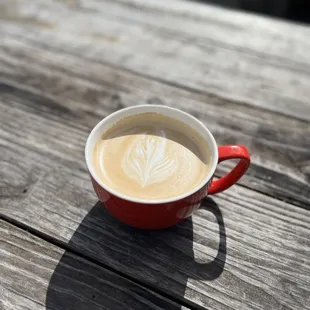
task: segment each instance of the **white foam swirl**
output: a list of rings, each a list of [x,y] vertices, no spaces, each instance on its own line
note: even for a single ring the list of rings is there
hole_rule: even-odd
[[[171,176],[176,170],[177,166],[175,160],[167,156],[167,142],[165,132],[160,129],[158,136],[154,136],[146,134],[140,135],[135,138],[125,153],[122,162],[122,168],[128,177],[136,181],[143,187],[156,183],[162,182]]]

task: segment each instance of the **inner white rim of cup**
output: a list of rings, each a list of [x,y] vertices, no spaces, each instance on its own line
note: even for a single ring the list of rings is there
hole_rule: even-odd
[[[177,109],[161,105],[139,105],[122,109],[109,115],[98,123],[93,129],[88,137],[85,148],[85,157],[88,170],[97,183],[108,192],[122,199],[136,203],[151,204],[159,204],[172,202],[180,200],[189,196],[200,190],[212,177],[215,171],[218,161],[218,150],[216,142],[213,136],[204,124],[194,117],[189,114]],[[95,144],[99,140],[103,133],[112,127],[115,123],[124,118],[131,116],[149,112],[158,113],[171,118],[181,121],[198,132],[206,141],[210,149],[211,155],[211,168],[208,174],[200,184],[191,190],[183,194],[166,199],[154,199],[150,200],[146,199],[138,199],[134,197],[121,194],[105,185],[97,176],[93,167],[92,160],[92,155]]]

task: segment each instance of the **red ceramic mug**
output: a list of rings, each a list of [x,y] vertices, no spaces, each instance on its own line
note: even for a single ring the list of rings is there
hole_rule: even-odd
[[[250,157],[246,148],[240,145],[218,146],[213,136],[204,124],[192,116],[182,111],[169,107],[158,105],[142,105],[126,108],[118,111],[105,118],[97,124],[90,134],[87,140],[85,150],[86,163],[90,174],[94,189],[99,199],[110,213],[121,221],[131,226],[146,229],[156,229],[165,228],[173,225],[190,216],[194,210],[198,208],[205,197],[225,190],[237,182],[246,171],[250,164]],[[149,112],[154,112],[183,122],[198,132],[206,141],[209,146],[211,153],[211,168],[208,174],[202,182],[195,188],[179,196],[167,199],[151,200],[151,201],[129,197],[124,195],[109,188],[100,181],[93,168],[92,161],[92,153],[96,143],[105,131],[111,128],[113,124],[126,117]],[[240,160],[236,167],[226,175],[217,180],[212,180],[217,164],[222,161],[236,158]]]

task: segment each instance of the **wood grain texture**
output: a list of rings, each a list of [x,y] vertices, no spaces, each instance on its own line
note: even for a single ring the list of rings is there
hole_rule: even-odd
[[[26,38],[17,41],[4,31],[4,39],[0,50],[1,78],[1,113],[6,115],[0,125],[7,138],[23,144],[32,149],[42,151],[42,147],[46,144],[46,153],[52,153],[60,158],[70,157],[73,162],[78,157],[82,159],[83,145],[91,128],[106,115],[121,108],[141,103],[161,103],[178,108],[190,113],[205,123],[215,136],[219,144],[243,144],[248,147],[252,156],[252,166],[240,183],[245,186],[309,209],[310,193],[310,127],[308,122],[272,112],[272,113],[209,94],[204,94],[182,89],[143,77],[96,62],[96,63],[51,47],[47,48],[40,43],[35,44]],[[232,169],[232,163],[227,162],[220,165],[216,175],[221,175]],[[15,121],[18,114],[19,123],[25,126],[24,133],[18,132],[20,127]],[[54,136],[45,137],[51,131]],[[30,122],[28,130],[28,118],[34,119]],[[33,135],[36,139],[26,139]],[[24,31],[22,26],[19,31]],[[47,36],[44,42],[48,42]]]
[[[104,309],[110,310],[115,309],[166,309],[188,309],[167,300],[152,292],[105,269],[87,261],[69,252],[59,248],[20,229],[10,224],[0,220],[0,240],[1,244],[0,257],[0,306],[2,310],[15,309],[27,309],[31,310],[42,309],[60,310]]]
[[[244,13],[234,12],[202,4],[176,0],[166,2],[135,0],[120,0],[54,1],[34,0],[29,4],[22,1],[3,1],[1,15],[7,20],[0,26],[15,40],[22,41],[26,38],[33,41],[33,44],[43,44],[48,48],[52,47],[92,60],[105,62],[165,81],[238,101],[247,104],[310,121],[309,104],[310,60],[308,56],[310,45],[310,29],[304,26],[296,25]],[[21,33],[17,28],[19,24],[25,30]]]
[[[65,243],[67,247],[144,284],[196,309],[309,309],[310,299],[309,256],[310,252],[309,213],[310,139],[309,130],[309,65],[306,52],[309,44],[309,30],[303,27],[184,2],[127,1],[32,1],[26,4],[21,1],[11,2],[1,0],[0,43],[0,213]],[[172,229],[159,232],[144,232],[131,229],[111,218],[97,201],[90,184],[84,161],[83,148],[88,133],[96,122],[115,110],[138,103],[162,103],[185,110],[204,122],[211,130],[220,144],[242,143],[248,146],[252,154],[252,167],[240,184],[206,202],[193,218]],[[219,166],[218,175],[228,171],[231,163]],[[23,296],[14,294],[20,308],[25,300]],[[278,199],[250,190],[255,189]]]
[[[309,257],[310,251],[309,210],[303,209],[239,186],[235,186],[229,190],[206,201],[202,209],[198,210],[192,218],[173,228],[158,232],[146,232],[132,229],[113,219],[97,201],[90,184],[87,173],[80,165],[69,162],[64,167],[56,160],[47,159],[40,154],[26,150],[17,144],[5,149],[5,158],[14,157],[17,164],[8,166],[6,178],[8,184],[2,187],[1,208],[0,212],[64,243],[71,249],[77,251],[102,264],[136,279],[147,286],[168,294],[195,309],[309,309],[310,283]],[[16,173],[21,179],[15,178]],[[6,195],[8,189],[11,193]],[[10,180],[10,175],[15,184]]]

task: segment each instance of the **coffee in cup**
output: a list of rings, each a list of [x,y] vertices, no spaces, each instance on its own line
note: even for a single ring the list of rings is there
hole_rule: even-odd
[[[148,112],[125,117],[118,121],[105,131],[95,145],[92,156],[92,163],[96,174],[103,184],[121,195],[133,198],[154,201],[172,198],[186,194],[201,184],[209,173],[212,165],[212,156],[208,143],[198,132],[183,122],[155,112]]]

